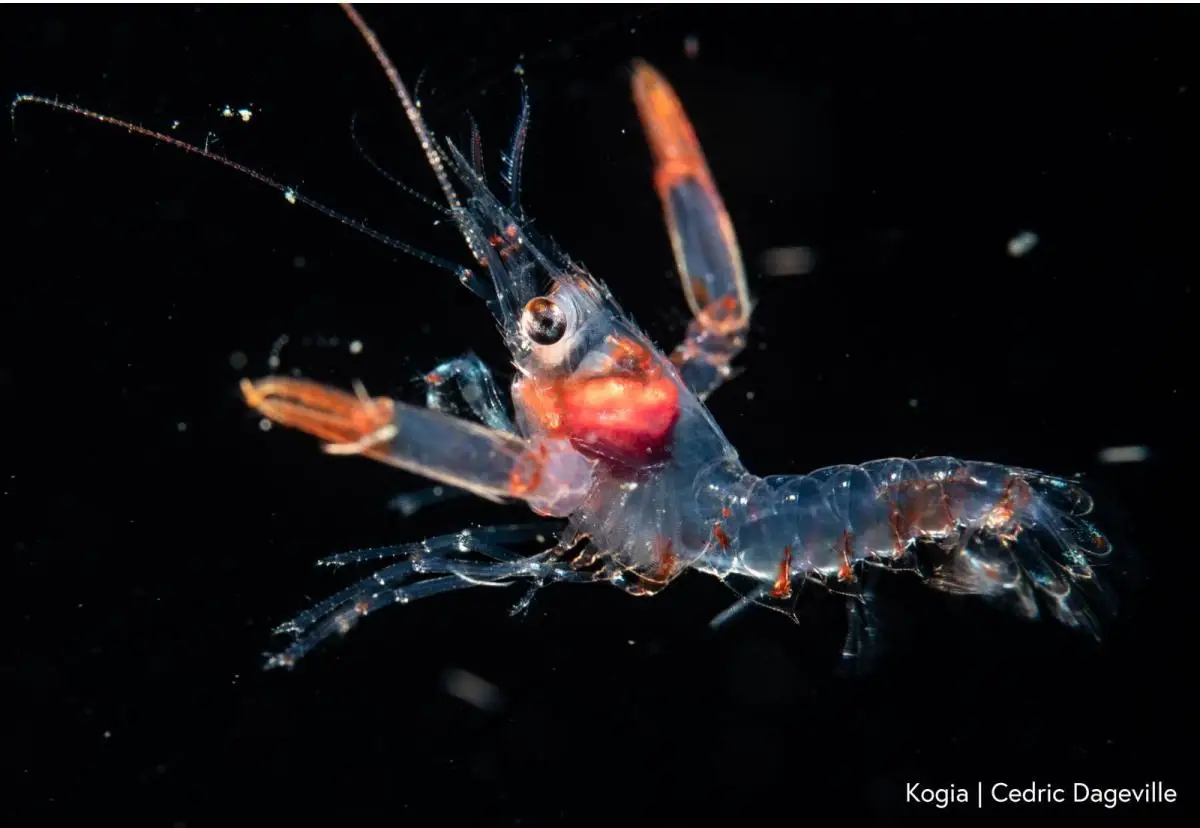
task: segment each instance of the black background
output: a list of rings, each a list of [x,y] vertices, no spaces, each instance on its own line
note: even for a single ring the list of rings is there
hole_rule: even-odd
[[[342,549],[423,538],[471,523],[522,519],[521,511],[462,501],[403,519],[385,504],[420,481],[364,461],[326,457],[303,435],[263,431],[236,393],[239,376],[263,374],[272,341],[289,333],[283,368],[416,401],[414,378],[440,360],[472,348],[503,373],[507,358],[485,309],[449,275],[386,249],[219,166],[90,120],[24,106],[4,147],[3,503],[5,609],[3,767],[20,825],[80,814],[162,826],[373,815],[390,824],[566,825],[673,820],[1009,821],[1039,815],[1142,823],[1180,815],[1182,807],[948,809],[904,804],[904,784],[1169,784],[1193,800],[1194,686],[1181,668],[1194,653],[1195,482],[1185,458],[1194,425],[1196,114],[1195,11],[1185,8],[579,7],[364,8],[410,85],[425,67],[424,110],[437,130],[461,141],[468,108],[482,124],[493,177],[518,105],[513,65],[522,62],[534,101],[524,200],[539,226],[604,280],[663,348],[675,343],[686,320],[627,82],[628,60],[642,55],[666,73],[686,104],[737,227],[759,304],[745,374],[712,397],[711,409],[752,471],[781,474],[892,455],[947,454],[1086,475],[1121,558],[1112,570],[1122,611],[1099,648],[1047,623],[1026,623],[901,584],[893,598],[897,643],[875,674],[847,680],[832,672],[841,632],[836,614],[798,627],[769,612],[752,613],[716,634],[705,623],[733,597],[718,583],[694,574],[650,601],[601,587],[547,589],[525,618],[509,619],[510,590],[466,591],[382,614],[284,674],[259,672],[271,626],[344,583],[309,562]],[[203,142],[316,198],[443,257],[469,261],[453,231],[357,158],[347,124],[357,111],[361,139],[379,161],[420,191],[437,191],[381,73],[336,7],[5,8],[6,91],[46,94]],[[819,265],[807,276],[763,277],[758,262],[768,248],[810,245]],[[503,704],[480,711],[445,691],[453,669],[494,684]],[[1147,463],[1101,465],[1103,447],[1147,444]],[[1026,258],[1007,256],[1007,240],[1028,228],[1042,241]],[[249,124],[219,116],[223,105],[254,108]]]

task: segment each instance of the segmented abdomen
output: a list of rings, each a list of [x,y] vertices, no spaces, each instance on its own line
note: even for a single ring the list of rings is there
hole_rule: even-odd
[[[913,460],[889,459],[820,469],[807,475],[770,477],[757,481],[744,496],[725,510],[729,518],[713,531],[724,550],[726,571],[771,584],[775,598],[786,598],[797,580],[807,577],[853,585],[864,566],[872,564],[918,572],[930,586],[949,592],[980,595],[1003,601],[1024,616],[1035,617],[1043,605],[1063,623],[1096,633],[1096,620],[1083,593],[1094,581],[1092,563],[1112,552],[1107,538],[1082,517],[1092,510],[1092,498],[1074,483],[1031,470],[938,457]]]

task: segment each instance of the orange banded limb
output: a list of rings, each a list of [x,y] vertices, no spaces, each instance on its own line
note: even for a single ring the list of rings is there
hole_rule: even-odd
[[[573,451],[565,441],[547,440],[527,442],[519,436],[433,410],[368,395],[360,384],[353,394],[308,380],[282,377],[268,377],[257,381],[243,380],[240,387],[247,403],[270,421],[308,433],[324,441],[328,454],[358,454],[491,500],[522,499],[541,514],[569,514],[585,496],[590,486],[593,464]]]
[[[717,189],[697,137],[679,99],[665,78],[646,62],[635,62],[632,80],[633,97],[655,164],[655,180],[686,301],[694,318],[686,339],[671,357],[690,387],[703,397],[730,376],[729,362],[744,348],[751,308],[742,257],[731,219]]]

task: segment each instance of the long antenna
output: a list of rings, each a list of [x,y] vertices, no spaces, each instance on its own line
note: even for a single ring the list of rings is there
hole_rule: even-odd
[[[15,128],[16,108],[23,103],[33,103],[82,116],[99,122],[113,125],[216,162],[251,178],[282,193],[289,203],[302,204],[348,227],[385,245],[455,274],[467,285],[474,279],[467,268],[428,253],[371,228],[362,221],[341,213],[299,193],[296,189],[226,157],[166,134],[162,133],[70,103],[31,94],[18,94],[10,104],[10,114]]]
[[[377,37],[350,3],[339,3],[341,7],[361,35],[376,58],[401,102],[408,118],[420,141],[421,146],[445,196],[448,204],[453,211],[461,211],[462,205],[452,186],[441,156],[432,137],[418,109],[396,69]]]

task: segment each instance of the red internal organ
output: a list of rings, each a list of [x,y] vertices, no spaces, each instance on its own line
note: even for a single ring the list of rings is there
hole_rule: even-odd
[[[561,430],[581,452],[635,466],[647,465],[663,460],[669,453],[674,427],[679,417],[679,391],[675,383],[665,377],[642,377],[620,374],[565,382],[561,388]]]

